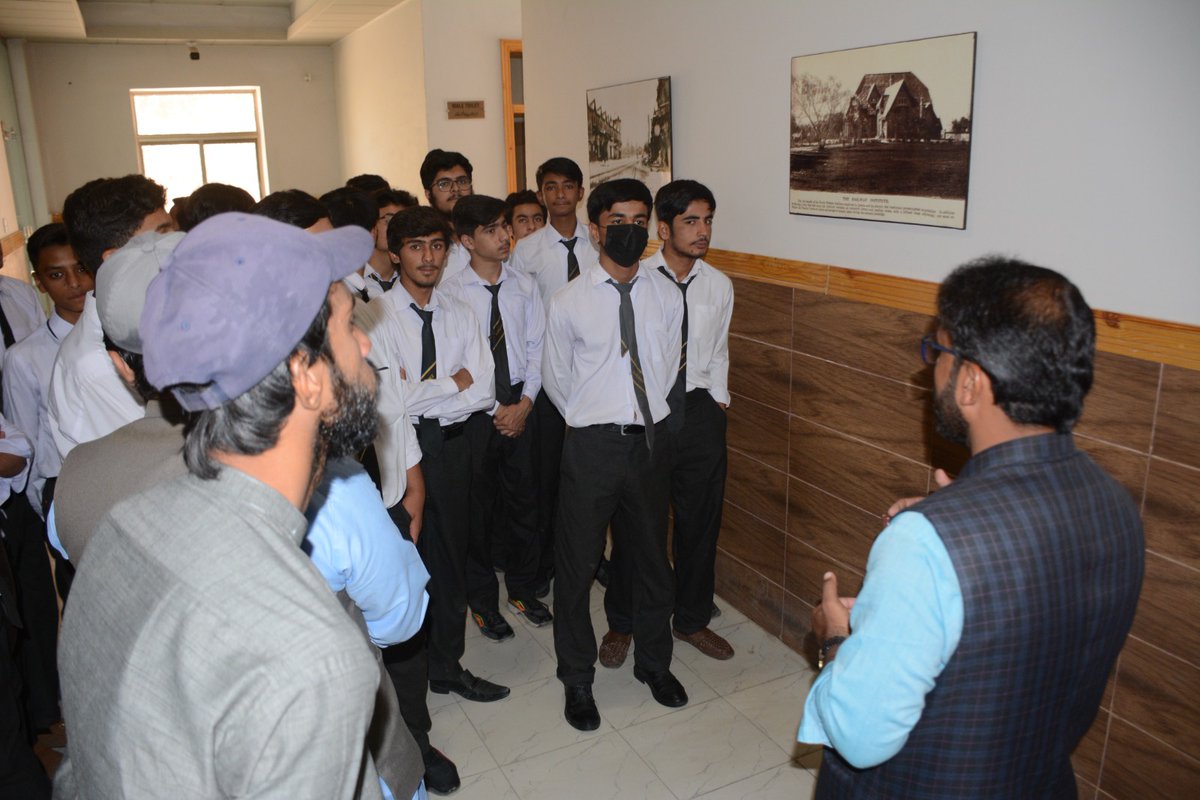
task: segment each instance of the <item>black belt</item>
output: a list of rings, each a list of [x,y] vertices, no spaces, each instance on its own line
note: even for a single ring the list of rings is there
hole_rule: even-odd
[[[451,425],[442,426],[439,424],[443,439],[447,441],[462,435],[465,429],[465,420]],[[420,425],[412,426],[419,431]]]
[[[608,423],[585,426],[585,429],[608,433],[615,433],[624,436],[630,436],[634,435],[641,436],[645,434],[645,426],[637,424],[616,424]]]

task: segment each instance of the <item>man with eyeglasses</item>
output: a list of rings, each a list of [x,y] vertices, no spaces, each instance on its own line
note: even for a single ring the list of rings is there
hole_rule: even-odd
[[[942,477],[934,495],[897,501],[891,521],[873,545],[858,598],[839,598],[835,574],[827,573],[812,619],[822,670],[808,695],[797,739],[826,745],[816,798],[921,797],[1075,798],[1076,788],[1070,756],[1095,719],[1106,682],[1131,626],[1143,575],[1144,541],[1137,507],[1122,487],[1075,446],[1071,433],[1092,383],[1095,334],[1093,314],[1077,288],[1058,272],[995,256],[967,264],[953,272],[939,288],[937,332],[922,343],[922,357],[933,366],[935,422],[941,436],[970,448],[971,457],[953,482]]]
[[[472,181],[473,169],[469,160],[460,152],[440,150],[435,148],[427,154],[420,168],[420,178],[430,205],[444,216],[448,226],[452,227],[452,211],[459,198],[473,194]],[[454,239],[446,256],[443,279],[449,278],[469,267],[470,255],[458,241]]]

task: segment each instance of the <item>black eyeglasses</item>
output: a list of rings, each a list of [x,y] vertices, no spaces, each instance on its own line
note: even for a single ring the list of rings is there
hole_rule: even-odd
[[[940,345],[932,336],[925,336],[920,343],[920,355],[922,362],[926,365],[931,366],[935,365],[937,358],[937,353],[943,352],[948,353],[959,359],[964,359],[967,357],[959,351],[952,348]]]
[[[431,186],[443,192],[447,192],[456,187],[460,190],[464,191],[470,188],[472,184],[471,178],[466,176],[461,176],[456,179],[444,178],[434,181]]]

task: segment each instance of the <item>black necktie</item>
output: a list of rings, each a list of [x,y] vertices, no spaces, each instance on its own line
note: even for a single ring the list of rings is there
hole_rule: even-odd
[[[667,401],[671,411],[668,421],[668,428],[673,432],[677,433],[682,429],[684,422],[686,391],[686,375],[688,332],[688,318],[687,291],[691,281],[681,283],[676,281],[671,272],[664,266],[659,266],[659,271],[670,280],[681,291],[683,300],[683,313],[681,330],[682,338],[679,364],[676,379],[668,394]]]
[[[484,286],[491,294],[490,328],[489,341],[494,362],[495,376],[495,389],[497,402],[502,405],[508,405],[511,401],[512,388],[504,326],[499,303],[499,292],[503,282],[492,285]]]
[[[610,278],[607,282],[617,290],[620,296],[619,315],[619,325],[622,347],[622,355],[628,352],[631,363],[631,373],[635,395],[645,426],[645,435],[648,448],[653,450],[654,424],[645,387],[644,375],[640,362],[636,337],[634,314],[631,297],[631,291],[637,278],[627,283],[619,283]]]
[[[365,303],[370,301],[370,297],[366,287],[364,286],[357,290],[357,293],[363,302]]]
[[[373,274],[367,276],[376,281],[377,284],[381,287],[382,291],[386,293],[388,291],[393,287],[399,277],[394,275],[392,279],[386,282],[377,275]]]
[[[410,307],[423,320],[421,338],[422,344],[420,381],[432,380],[437,378],[436,359],[436,347],[432,325],[433,317],[433,310],[423,310],[414,303],[410,303]],[[422,451],[434,457],[440,452],[443,441],[439,421],[435,418],[421,416],[418,422],[418,438]]]
[[[6,349],[12,347],[15,343],[15,337],[11,326],[3,309],[2,303],[0,306],[0,334],[2,334],[4,344]]]
[[[567,276],[568,282],[575,279],[580,273],[579,263],[574,250],[578,237],[570,239],[561,239],[560,242],[568,249],[567,264],[568,271]]]

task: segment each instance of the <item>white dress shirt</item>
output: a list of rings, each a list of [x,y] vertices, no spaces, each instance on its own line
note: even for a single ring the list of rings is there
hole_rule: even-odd
[[[14,344],[20,342],[45,322],[46,316],[41,303],[34,288],[27,282],[5,276],[0,276],[0,305],[13,332]],[[2,338],[0,338],[0,358],[3,358],[6,348]]]
[[[686,372],[686,390],[691,391],[698,388],[707,390],[716,402],[726,405],[730,403],[728,384],[728,336],[733,307],[733,289],[731,280],[719,270],[698,258],[682,283],[687,283],[688,332]],[[652,270],[658,278],[675,285],[674,273],[670,277],[660,274],[660,266],[670,271],[660,250],[642,263],[645,268]]]
[[[79,321],[62,342],[53,369],[47,398],[48,420],[54,443],[62,460],[78,444],[99,438],[144,416],[144,406],[118,374],[103,341],[103,332],[93,292],[89,292]]]
[[[544,389],[564,417],[568,426],[577,428],[597,424],[644,424],[634,393],[629,355],[621,353],[619,318],[620,297],[616,288],[607,283],[610,277],[598,263],[552,295],[548,310],[542,374]],[[680,351],[683,304],[680,292],[658,279],[643,265],[639,267],[631,294],[637,343],[653,423],[670,415],[666,397],[676,377]]]
[[[27,459],[24,468],[16,475],[9,478],[0,478],[0,505],[7,501],[11,494],[24,490],[30,471],[30,462],[32,454],[32,448],[28,439],[22,432],[0,415],[0,430],[5,434],[0,439],[0,453],[15,455]]]
[[[469,268],[470,262],[470,256],[468,251],[459,242],[453,241],[448,252],[444,269],[440,279],[441,284],[455,275]]]
[[[32,506],[40,517],[42,491],[47,478],[57,476],[63,462],[54,444],[48,421],[47,397],[53,365],[61,342],[74,327],[53,311],[48,321],[5,353],[3,365],[3,399],[5,412],[10,421],[34,443],[34,454],[27,493]]]
[[[567,283],[567,248],[561,241],[564,237],[548,223],[542,228],[519,241],[514,249],[510,262],[513,268],[520,270],[534,278],[540,288],[543,303],[548,306],[551,295]],[[591,241],[587,225],[577,221],[575,233],[576,243],[574,249],[580,268],[581,274],[591,266],[598,263],[598,254]]]
[[[538,288],[531,277],[510,268],[507,264],[501,264],[499,303],[503,322],[510,380],[514,384],[524,381],[522,395],[534,401],[542,385],[541,368],[545,319],[545,312]],[[477,318],[483,338],[490,343],[490,329],[492,293],[486,288],[489,284],[472,269],[466,269],[441,284],[439,290],[466,303]],[[499,407],[497,402],[491,409],[492,414]]]

